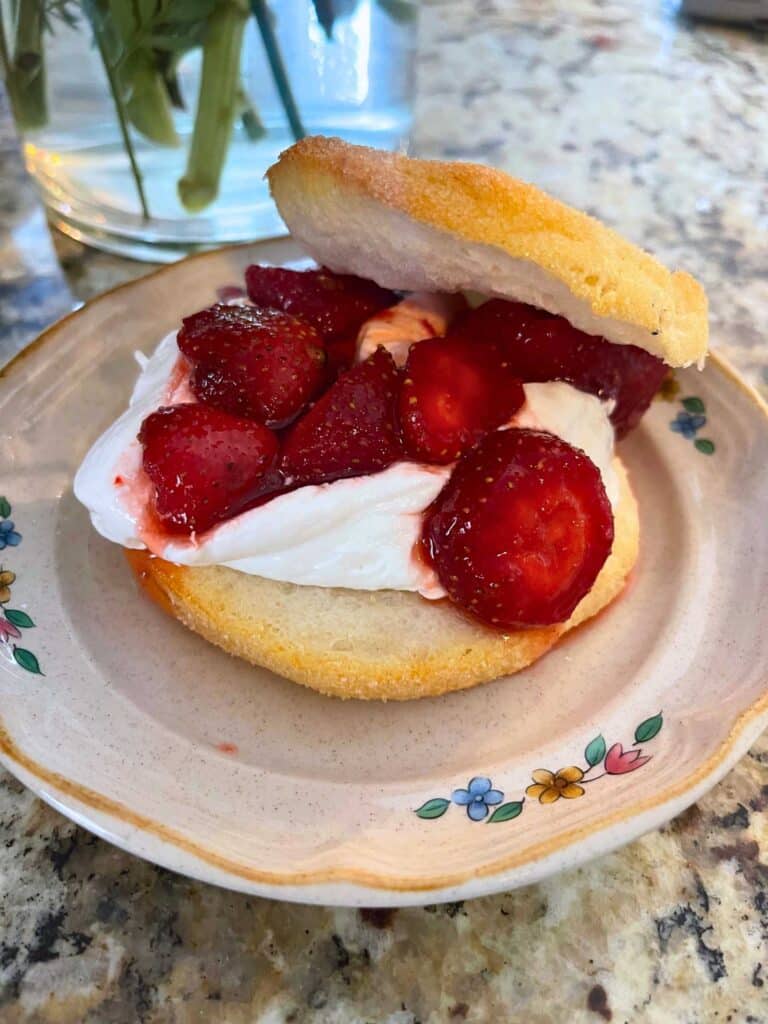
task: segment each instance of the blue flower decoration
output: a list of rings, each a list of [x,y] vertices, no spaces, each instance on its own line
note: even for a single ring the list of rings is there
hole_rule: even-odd
[[[504,797],[503,792],[493,789],[490,778],[476,777],[469,781],[467,789],[455,789],[452,794],[452,800],[456,805],[466,806],[468,817],[474,821],[482,820],[488,815],[488,807],[501,803]]]
[[[22,537],[14,528],[15,524],[12,520],[6,519],[0,521],[0,551],[9,546],[14,547],[20,544]]]
[[[707,421],[705,415],[698,413],[693,413],[684,410],[679,412],[674,420],[670,422],[670,427],[673,431],[678,433],[688,440],[692,440],[695,436],[698,430],[705,425]]]

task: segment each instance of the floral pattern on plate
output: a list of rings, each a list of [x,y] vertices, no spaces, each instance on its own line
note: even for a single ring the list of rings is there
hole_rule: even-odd
[[[35,623],[27,612],[21,609],[7,607],[12,597],[12,587],[16,580],[16,574],[4,565],[0,563],[0,650],[27,672],[39,675],[43,674],[37,657],[34,653],[14,642],[22,638],[22,630],[34,628]],[[16,528],[14,521],[10,518],[12,511],[10,503],[5,496],[0,496],[0,551],[16,548],[21,544],[23,538]]]
[[[504,791],[494,788],[490,778],[479,776],[470,779],[465,788],[454,789],[450,798],[438,797],[429,799],[413,812],[419,817],[426,820],[442,817],[452,803],[465,808],[468,818],[474,822],[498,823],[511,820],[521,815],[527,797],[544,805],[552,804],[561,799],[578,799],[586,794],[585,786],[605,777],[625,774],[637,770],[650,761],[653,755],[643,753],[641,744],[647,744],[657,736],[663,727],[663,716],[661,712],[638,724],[634,734],[634,746],[626,750],[619,741],[608,747],[602,733],[588,743],[584,752],[585,767],[570,765],[554,771],[539,767],[532,772],[532,781],[521,799],[504,802]],[[591,774],[599,768],[603,768],[599,774]]]
[[[715,451],[715,444],[711,439],[697,436],[699,431],[707,424],[707,417],[705,403],[700,397],[691,395],[680,398],[681,386],[674,374],[670,373],[664,380],[656,396],[663,401],[672,402],[679,401],[682,407],[669,425],[672,431],[681,435],[684,439],[693,441],[695,447],[701,454],[712,455]]]

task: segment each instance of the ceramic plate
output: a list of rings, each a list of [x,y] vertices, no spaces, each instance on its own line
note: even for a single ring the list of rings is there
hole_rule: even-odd
[[[72,476],[88,446],[124,407],[137,371],[133,350],[148,350],[185,315],[215,299],[217,286],[239,282],[249,261],[284,262],[300,255],[292,240],[196,256],[103,296],[52,328],[4,373],[0,406],[3,437],[0,478],[0,755],[5,765],[44,799],[86,827],[137,855],[216,884],[286,899],[333,904],[398,905],[462,898],[529,883],[623,844],[685,808],[724,774],[768,722],[768,585],[768,419],[759,399],[716,357],[704,372],[680,371],[622,449],[641,507],[641,558],[626,592],[613,606],[519,676],[436,699],[404,704],[346,703],[324,697],[227,656],[166,616],[138,592],[119,548],[98,537],[72,493]]]

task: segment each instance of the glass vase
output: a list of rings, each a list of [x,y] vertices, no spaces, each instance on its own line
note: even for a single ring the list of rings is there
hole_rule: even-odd
[[[405,148],[410,127],[416,6],[406,0],[278,0],[271,5],[243,0],[156,0],[155,10],[182,11],[181,21],[140,26],[124,20],[143,6],[131,0],[91,0],[63,5],[67,18],[49,14],[36,25],[20,25],[20,12],[45,7],[45,0],[0,0],[3,27],[2,54],[7,88],[22,139],[27,167],[39,186],[52,223],[70,236],[101,248],[140,259],[169,262],[195,249],[274,236],[284,231],[263,177],[265,170],[300,133],[337,135],[351,141],[383,148]],[[205,12],[194,24],[187,20],[189,10]],[[179,40],[170,33],[190,32]]]

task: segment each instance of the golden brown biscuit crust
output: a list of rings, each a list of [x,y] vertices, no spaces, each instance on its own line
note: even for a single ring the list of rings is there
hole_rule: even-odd
[[[522,670],[549,650],[564,633],[600,612],[620,593],[637,558],[639,534],[637,507],[623,466],[617,458],[613,462],[621,484],[621,499],[615,515],[615,545],[595,584],[566,624],[502,634],[469,620],[447,601],[429,602],[415,594],[391,591],[366,592],[292,585],[250,576],[225,567],[192,568],[175,565],[138,550],[125,553],[141,584],[155,601],[193,630],[226,651],[321,692],[343,698],[408,700],[465,688]]]
[[[708,347],[707,302],[703,288],[686,272],[672,271],[595,219],[498,170],[477,164],[420,160],[350,144],[334,138],[311,137],[290,146],[267,173],[273,195],[288,227],[318,261],[340,271],[371,277],[389,288],[427,287],[440,292],[472,287],[485,293],[527,301],[564,315],[579,328],[617,342],[637,343],[675,367],[702,361]]]

